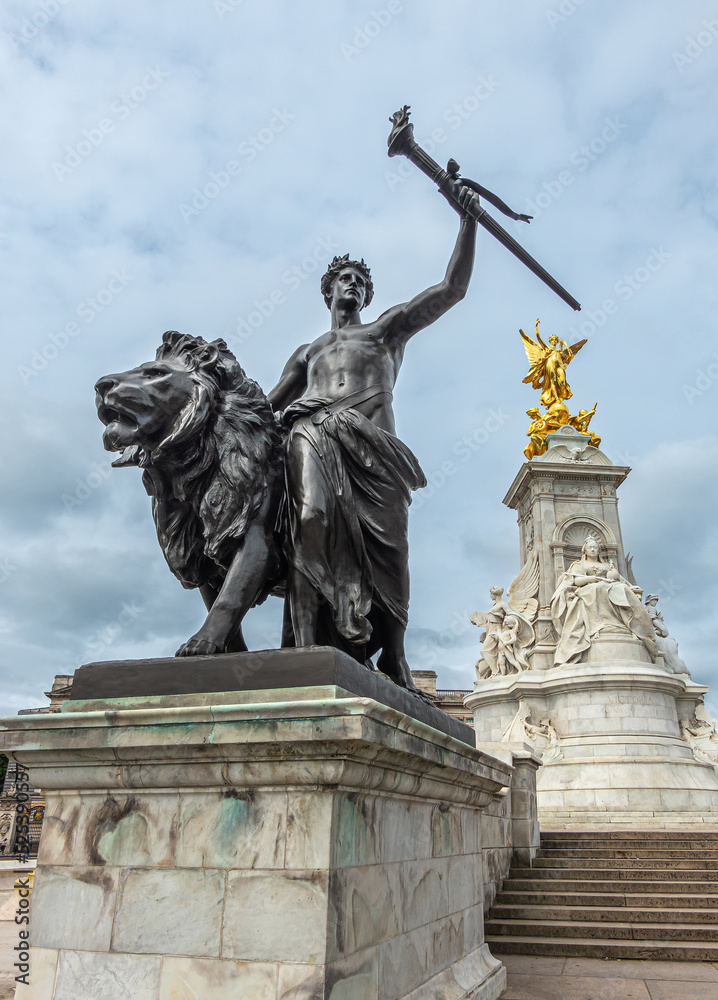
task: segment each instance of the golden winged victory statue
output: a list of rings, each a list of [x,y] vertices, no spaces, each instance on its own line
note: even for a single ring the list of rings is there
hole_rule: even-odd
[[[558,402],[565,401],[573,396],[566,378],[566,368],[573,358],[586,343],[586,338],[570,346],[555,335],[550,336],[548,346],[539,333],[539,319],[535,325],[536,342],[521,329],[520,332],[530,367],[528,375],[523,379],[523,383],[530,383],[533,389],[542,389],[540,404],[548,408]]]
[[[556,335],[549,336],[547,345],[539,331],[539,320],[536,320],[535,329],[536,341],[520,329],[524,348],[530,364],[529,372],[522,382],[531,384],[532,388],[541,390],[540,404],[547,412],[541,413],[539,407],[532,407],[526,411],[531,420],[527,433],[530,440],[524,449],[524,454],[529,461],[547,452],[547,437],[568,424],[588,439],[591,446],[598,448],[602,439],[588,427],[595,413],[597,404],[590,410],[581,409],[576,416],[571,416],[567,402],[573,395],[566,377],[566,369],[581,348],[588,342],[584,339],[570,346]]]

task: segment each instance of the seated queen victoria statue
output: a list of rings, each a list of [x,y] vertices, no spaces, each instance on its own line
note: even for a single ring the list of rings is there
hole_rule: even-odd
[[[620,575],[611,562],[601,561],[599,541],[590,534],[583,544],[580,559],[574,562],[562,577],[551,601],[551,612],[555,629],[560,638],[555,653],[554,664],[559,665],[589,658],[584,655],[601,632],[632,634],[642,641],[651,658],[655,662],[657,650],[656,634],[650,616],[640,600],[640,590]]]

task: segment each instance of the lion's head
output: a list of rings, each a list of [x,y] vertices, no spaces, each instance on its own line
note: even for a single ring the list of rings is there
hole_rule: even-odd
[[[123,453],[114,465],[137,465],[145,470],[144,481],[152,500],[159,541],[172,571],[187,588],[218,583],[252,520],[259,516],[273,516],[273,500],[281,474],[281,437],[269,402],[257,383],[248,378],[222,339],[208,344],[203,338],[168,331],[154,359],[128,371],[102,377],[95,386],[98,415],[105,426],[103,442],[106,449]]]

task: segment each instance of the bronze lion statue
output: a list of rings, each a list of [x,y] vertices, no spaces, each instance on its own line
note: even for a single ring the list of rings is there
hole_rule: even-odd
[[[246,650],[241,625],[246,612],[283,584],[285,574],[279,525],[284,484],[282,436],[270,405],[259,384],[248,378],[222,339],[207,343],[203,338],[168,331],[153,360],[131,370],[102,377],[95,386],[98,415],[105,427],[103,438],[105,450],[123,453],[112,465],[143,468],[143,482],[150,497],[159,542],[170,569],[185,588],[198,588],[209,611],[203,626],[177,652],[178,657]]]

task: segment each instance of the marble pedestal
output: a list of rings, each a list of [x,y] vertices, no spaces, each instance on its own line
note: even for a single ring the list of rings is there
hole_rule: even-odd
[[[480,817],[511,782],[511,766],[399,711],[335,686],[202,694],[152,695],[67,703],[62,714],[5,718],[0,724],[0,747],[28,767],[33,782],[45,792],[47,807],[31,910],[31,988],[19,987],[17,1000],[191,1000],[235,1000],[495,1000],[505,987],[505,971],[484,942]]]
[[[647,829],[678,827],[718,828],[718,771],[712,765],[698,761],[681,734],[680,719],[690,718],[708,688],[693,683],[687,675],[675,675],[650,662],[640,641],[630,639],[595,642],[592,661],[482,680],[464,702],[473,712],[479,741],[502,740],[507,747],[527,739],[544,759],[537,775],[538,818],[543,830],[620,828]]]

